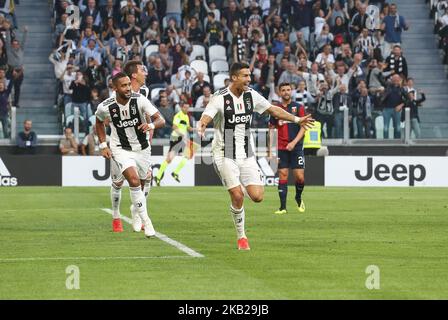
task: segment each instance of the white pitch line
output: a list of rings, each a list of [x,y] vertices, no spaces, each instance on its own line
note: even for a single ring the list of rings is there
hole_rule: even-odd
[[[0,263],[17,262],[40,261],[55,261],[76,260],[91,260],[95,261],[114,260],[132,260],[155,259],[177,259],[192,258],[189,256],[133,256],[135,257],[129,256],[131,257],[41,257],[19,258],[8,258],[0,259]]]
[[[156,232],[156,237],[180,250],[192,257],[201,258],[205,256],[201,254],[188,247],[181,243],[177,241],[172,239],[165,235],[159,232]],[[126,222],[131,225],[132,225],[132,219],[126,216],[121,215],[121,218]],[[104,208],[100,210],[102,210],[107,213],[111,215],[112,215],[112,210],[110,209]]]

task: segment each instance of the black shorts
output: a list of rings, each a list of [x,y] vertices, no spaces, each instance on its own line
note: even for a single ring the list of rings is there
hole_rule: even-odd
[[[173,141],[171,139],[170,141],[170,145],[169,152],[173,151],[173,150],[178,153],[182,150],[183,150],[184,146],[183,139],[182,137],[178,137],[178,139]]]
[[[283,169],[287,168],[294,169],[305,169],[305,159],[303,149],[297,149],[295,150],[290,151],[284,150],[278,150],[278,169]]]

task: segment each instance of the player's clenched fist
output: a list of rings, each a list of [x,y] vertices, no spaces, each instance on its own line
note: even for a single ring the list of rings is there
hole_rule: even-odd
[[[145,133],[150,131],[153,130],[154,130],[155,126],[153,123],[148,124],[146,123],[142,124],[137,128],[140,130]]]
[[[108,142],[104,142],[99,145],[100,151],[102,156],[107,159],[111,159],[112,155],[111,151],[108,146],[107,143]]]

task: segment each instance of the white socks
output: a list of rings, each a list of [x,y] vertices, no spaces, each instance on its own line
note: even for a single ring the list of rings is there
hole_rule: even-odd
[[[120,217],[120,212],[121,192],[121,187],[118,187],[114,184],[112,184],[110,192],[112,206],[113,216],[114,219],[119,219]]]
[[[151,187],[151,180],[146,180],[144,186],[143,190],[145,198],[147,199],[148,198]]]
[[[242,238],[242,237],[246,238],[245,231],[245,214],[244,207],[240,208],[241,209],[236,209],[231,205],[230,204],[230,209],[231,213],[237,233],[238,239]]]
[[[146,203],[146,199],[141,187],[129,187],[131,201],[136,211],[141,218],[143,222],[147,221],[149,219],[147,211]]]

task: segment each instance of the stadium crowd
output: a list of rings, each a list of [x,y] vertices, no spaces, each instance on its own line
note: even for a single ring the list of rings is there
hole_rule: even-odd
[[[5,138],[10,138],[10,110],[11,106],[19,107],[20,91],[24,76],[24,50],[26,42],[28,30],[26,26],[23,27],[23,37],[18,38],[18,28],[17,19],[15,13],[15,6],[20,1],[16,0],[0,1],[0,124],[2,128],[0,132],[0,137]]]
[[[189,102],[192,118],[197,120],[213,92],[227,85],[229,81],[228,68],[233,61],[243,61],[249,64],[253,75],[252,86],[272,102],[280,101],[277,90],[279,83],[288,82],[294,86],[294,99],[304,105],[322,125],[324,138],[343,138],[343,109],[349,109],[350,138],[375,138],[380,129],[384,137],[389,137],[389,123],[393,122],[394,138],[401,137],[400,123],[404,118],[404,106],[411,107],[412,129],[416,137],[420,136],[418,108],[425,96],[414,88],[412,76],[408,74],[406,58],[400,47],[402,33],[410,27],[405,18],[399,14],[397,6],[384,0],[240,0],[172,0],[168,1],[138,0],[119,1],[109,0],[55,0],[53,50],[50,59],[54,64],[57,80],[57,101],[64,113],[66,126],[72,126],[74,106],[79,107],[81,114],[81,129],[87,134],[93,122],[92,118],[98,104],[112,93],[110,77],[121,71],[128,60],[141,60],[147,68],[147,85],[150,91],[150,98],[166,119],[167,127],[155,133],[157,138],[169,138],[172,120],[182,102]],[[255,115],[254,127],[268,127],[268,119]],[[81,19],[73,19],[68,9],[72,5],[78,6]],[[383,116],[382,128],[377,128],[375,118]],[[442,27],[440,32],[446,34],[447,29]],[[441,21],[446,26],[446,14]]]

